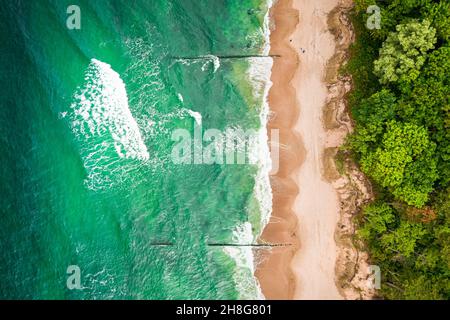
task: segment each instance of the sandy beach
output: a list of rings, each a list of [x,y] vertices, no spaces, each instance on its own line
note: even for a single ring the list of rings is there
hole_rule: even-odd
[[[286,246],[274,248],[270,254],[266,253],[257,269],[256,275],[260,282],[263,293],[267,299],[344,299],[336,284],[336,261],[340,252],[335,240],[335,231],[340,218],[340,199],[333,183],[324,177],[324,154],[331,142],[339,144],[342,140],[343,134],[328,132],[323,122],[324,109],[329,97],[327,78],[329,60],[334,56],[336,48],[336,40],[333,34],[329,31],[328,18],[333,9],[340,5],[340,0],[279,0],[271,10],[272,27],[271,40],[271,54],[281,55],[274,62],[272,73],[273,86],[269,94],[269,102],[272,113],[268,126],[269,131],[274,128],[280,128],[280,171],[271,177],[272,187],[274,193],[272,218],[261,237],[263,241],[286,244]]]
[[[301,135],[306,153],[305,161],[301,166],[300,170],[295,173],[294,178],[301,191],[294,204],[294,210],[298,218],[298,235],[300,239],[301,247],[293,259],[292,265],[296,281],[294,299],[341,299],[335,283],[335,265],[337,254],[337,248],[334,238],[334,233],[339,217],[339,204],[337,195],[332,185],[324,180],[322,173],[322,156],[325,148],[326,134],[322,121],[322,116],[328,93],[325,80],[327,62],[334,54],[334,36],[328,31],[327,16],[339,1],[335,0],[326,0],[314,1],[296,0],[293,7],[301,13],[300,22],[293,36],[293,45],[300,54],[301,64],[293,80],[297,85],[296,90],[298,103],[301,113],[294,129]]]

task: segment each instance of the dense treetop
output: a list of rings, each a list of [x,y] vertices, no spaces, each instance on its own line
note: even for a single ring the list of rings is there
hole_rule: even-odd
[[[450,71],[450,2],[426,0],[390,0],[376,3],[371,0],[356,0],[353,19],[357,39],[351,49],[351,59],[344,71],[352,75],[354,88],[349,97],[350,108],[355,124],[355,132],[351,135],[345,148],[360,165],[361,169],[371,180],[376,192],[376,201],[364,207],[358,221],[360,226],[357,236],[365,242],[373,263],[381,266],[382,280],[381,296],[393,299],[450,299],[450,84],[448,78]],[[380,29],[369,30],[365,24],[370,15],[365,10],[374,3],[381,8],[381,22]]]

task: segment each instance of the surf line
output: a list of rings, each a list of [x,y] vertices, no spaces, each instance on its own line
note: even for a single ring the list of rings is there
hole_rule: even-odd
[[[252,243],[248,244],[234,243],[206,243],[207,246],[216,247],[269,247],[281,247],[292,246],[292,244],[290,243]],[[175,244],[176,243],[168,242],[156,242],[154,243],[150,243],[149,246],[174,246]]]
[[[268,243],[264,243],[258,244],[260,243],[252,244],[242,244],[222,243],[209,243],[207,245],[209,246],[226,247],[266,247],[270,248],[275,247],[281,247],[292,246],[292,244],[290,243],[278,243],[272,244]]]
[[[277,54],[273,54],[271,55],[213,55],[216,57],[220,59],[237,59],[256,58],[279,58],[282,56]],[[207,55],[205,56],[188,56],[184,57],[180,56],[175,56],[171,57],[171,59],[180,60],[202,60],[207,59],[211,56],[214,56],[212,55]]]

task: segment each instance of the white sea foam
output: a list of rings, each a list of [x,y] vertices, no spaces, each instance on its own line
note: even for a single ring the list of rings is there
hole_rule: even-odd
[[[236,269],[233,275],[235,284],[236,284],[239,294],[239,299],[247,300],[248,299],[264,299],[256,279],[253,275],[255,271],[254,268],[254,258],[252,248],[251,246],[229,246],[224,248],[225,253],[229,255],[236,263]],[[252,225],[248,222],[238,225],[233,233],[233,243],[236,244],[247,245],[253,243],[254,237],[252,231]]]
[[[124,83],[118,74],[112,69],[110,65],[95,59],[92,59],[85,76],[85,84],[74,96],[74,101],[71,106],[74,113],[72,127],[75,132],[83,135],[86,139],[103,136],[107,133],[113,138],[115,149],[120,158],[127,158],[145,160],[149,158],[149,154],[143,140],[137,124],[130,111],[128,104],[128,98]]]
[[[268,100],[269,91],[272,86],[271,78],[273,62],[273,58],[269,57],[255,61],[255,58],[251,59],[251,66],[248,73],[250,80],[254,85],[254,94],[257,98],[262,91],[262,106],[260,114],[261,127],[259,137],[259,143],[260,147],[259,151],[260,167],[255,187],[255,194],[261,205],[261,219],[262,227],[265,227],[269,221],[272,210],[272,190],[269,177],[272,166],[272,162],[269,149],[269,141],[267,131],[267,127],[270,111]],[[265,38],[264,55],[268,55],[270,51],[270,10],[273,4],[273,0],[267,0],[267,11],[264,20],[264,27],[263,27]]]
[[[122,181],[128,172],[139,164],[122,163],[120,159],[128,159],[140,161],[149,161],[149,154],[138,126],[130,111],[125,85],[118,73],[113,70],[110,65],[95,59],[92,59],[86,71],[83,85],[78,88],[73,97],[73,102],[70,106],[70,118],[72,130],[81,143],[81,154],[84,166],[88,175],[85,184],[90,190],[99,190],[106,189]]]
[[[198,126],[201,126],[202,124],[202,115],[198,112],[194,111],[190,109],[186,109],[187,113],[193,118]]]
[[[250,66],[247,75],[253,86],[253,91],[254,97],[262,103],[260,114],[260,121],[261,125],[258,134],[258,143],[254,144],[257,148],[252,150],[250,153],[252,163],[257,163],[259,166],[254,192],[255,195],[260,204],[261,224],[260,231],[267,224],[270,218],[272,205],[272,193],[269,176],[272,164],[268,144],[267,124],[269,112],[269,107],[267,99],[269,90],[272,85],[270,78],[273,61],[271,57],[265,58],[249,58]]]
[[[221,64],[220,63],[220,58],[214,55],[211,54],[205,55],[193,58],[181,58],[174,60],[184,65],[190,66],[192,64],[201,63],[203,62],[201,69],[203,72],[207,70],[208,67],[212,62],[213,66],[213,73],[215,73],[219,68]]]
[[[203,64],[202,68],[202,72],[206,70],[206,66],[210,63],[213,63],[213,73],[214,73],[219,69],[220,65],[220,58],[214,55],[206,55],[201,57],[207,61]]]
[[[253,85],[253,94],[255,98],[262,103],[260,114],[260,128],[256,134],[255,143],[249,144],[249,162],[253,164],[257,164],[259,169],[255,178],[255,184],[253,193],[258,202],[260,218],[259,226],[254,229],[259,232],[253,235],[251,227],[246,229],[247,234],[241,238],[246,240],[251,235],[252,241],[256,241],[263,229],[269,221],[272,209],[272,192],[269,175],[272,167],[272,162],[270,157],[268,136],[267,131],[267,123],[269,112],[269,107],[267,99],[269,90],[272,84],[270,80],[272,64],[272,58],[251,58],[247,75],[250,81]],[[256,262],[253,257],[253,253],[251,247],[238,247],[232,255],[236,262],[238,267],[250,269],[252,282],[242,277],[244,271],[238,271],[236,277],[239,277],[239,282],[235,280],[240,289],[241,294],[247,295],[249,288],[257,288],[256,299],[264,299],[262,292],[256,279],[253,275]],[[246,287],[242,287],[239,283],[243,283]],[[251,212],[248,214],[255,214]]]

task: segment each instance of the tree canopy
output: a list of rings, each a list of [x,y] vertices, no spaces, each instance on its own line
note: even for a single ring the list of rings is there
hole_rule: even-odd
[[[408,83],[414,80],[419,76],[421,68],[425,62],[425,55],[431,49],[433,49],[436,42],[436,30],[430,24],[429,20],[423,20],[422,22],[414,21],[404,24],[396,25],[396,31],[390,33],[380,49],[380,58],[374,62],[374,73],[378,76],[381,83],[386,84],[392,82],[404,82]]]
[[[355,124],[355,130],[350,136],[346,147],[372,182],[375,192],[375,201],[364,206],[357,219],[358,225],[357,237],[365,242],[370,255],[371,263],[380,266],[382,274],[382,286],[379,294],[388,299],[450,299],[450,82],[450,48],[449,44],[450,24],[450,2],[442,0],[388,0],[376,3],[381,9],[381,29],[367,30],[365,23],[368,17],[366,10],[369,5],[375,4],[374,0],[356,0],[353,19],[357,41],[351,48],[351,58],[344,70],[352,75],[353,88],[349,96],[349,105]]]
[[[361,162],[362,168],[365,173],[369,175],[382,186],[388,188],[396,198],[416,207],[421,207],[428,201],[428,195],[433,189],[433,183],[437,179],[436,166],[436,161],[434,156],[435,144],[429,140],[427,132],[425,128],[409,123],[400,123],[392,120],[388,123],[379,147],[373,152],[368,152],[362,155]]]

